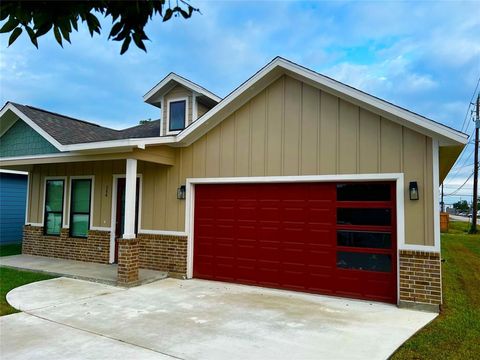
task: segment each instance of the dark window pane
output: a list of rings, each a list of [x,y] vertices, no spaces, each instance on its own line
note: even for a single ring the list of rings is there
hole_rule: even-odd
[[[337,231],[337,246],[345,246],[367,248],[376,248],[387,249],[391,248],[391,233],[374,232],[352,231]]]
[[[360,225],[366,225],[387,226],[391,224],[391,210],[383,208],[337,208],[337,224]]]
[[[390,189],[391,185],[387,184],[379,184],[349,183],[344,184],[337,184],[337,201],[391,201],[391,194]]]
[[[46,200],[45,204],[46,208],[46,211],[62,212],[63,208],[63,200],[64,182],[61,180],[48,180],[46,183],[47,188],[46,191]]]
[[[86,213],[90,213],[91,181],[90,179],[78,179],[76,180],[72,180],[72,199],[71,208],[74,213],[79,213],[77,212]]]
[[[169,129],[171,131],[179,130],[183,130],[185,127],[185,120],[186,102],[184,101],[178,101],[174,102],[169,103],[170,112]]]
[[[386,254],[357,253],[355,252],[337,252],[337,268],[347,269],[364,270],[384,272],[391,272],[391,256]]]

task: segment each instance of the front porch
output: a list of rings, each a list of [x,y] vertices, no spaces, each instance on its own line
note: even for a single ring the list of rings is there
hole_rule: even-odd
[[[48,274],[96,282],[115,286],[124,284],[119,282],[117,278],[118,264],[107,264],[79,261],[48,257],[21,254],[17,255],[2,257],[0,259],[0,266],[8,267],[23,270],[30,270]],[[144,284],[163,279],[167,277],[167,273],[165,272],[147,269],[139,269],[137,285]]]
[[[167,228],[167,214],[155,210],[154,194],[158,194],[163,201],[175,206],[177,201],[178,180],[170,182],[168,172],[174,161],[173,149],[161,146],[150,149],[136,149],[123,153],[86,154],[48,157],[48,164],[31,159],[7,163],[2,160],[2,167],[21,168],[29,172],[27,203],[22,253],[33,257],[32,267],[30,257],[26,264],[16,263],[11,266],[124,286],[132,286],[165,276],[184,277],[186,273],[186,236],[173,237],[169,231],[165,232],[160,230]],[[172,186],[173,191],[158,186],[164,179]]]

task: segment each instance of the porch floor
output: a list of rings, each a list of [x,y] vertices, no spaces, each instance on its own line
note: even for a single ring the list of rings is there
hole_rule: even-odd
[[[0,266],[2,266],[24,270],[30,270],[49,274],[102,283],[110,285],[117,285],[117,264],[103,264],[70,260],[40,256],[22,255],[0,257]],[[163,279],[167,277],[167,273],[148,269],[139,269],[139,284],[144,284]]]

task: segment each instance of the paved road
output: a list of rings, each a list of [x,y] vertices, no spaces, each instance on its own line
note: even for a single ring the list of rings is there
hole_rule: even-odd
[[[450,216],[450,220],[466,222],[471,222],[471,218],[465,216],[451,215]],[[477,224],[480,224],[480,219],[477,219]]]

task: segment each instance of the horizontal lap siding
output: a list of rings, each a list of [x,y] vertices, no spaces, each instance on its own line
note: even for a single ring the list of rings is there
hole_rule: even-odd
[[[154,196],[154,217],[144,220],[144,228],[177,231],[185,230],[185,202],[175,199],[176,189],[186,182],[186,178],[200,177],[311,175],[405,172],[405,190],[410,181],[418,181],[422,199],[417,202],[410,201],[405,191],[406,229],[406,242],[414,244],[433,244],[433,220],[431,139],[401,126],[346,101],[287,76],[283,76],[266,88],[204,136],[189,147],[178,149],[177,164],[172,167],[152,167],[152,171],[163,184],[147,191]],[[144,212],[153,210],[144,208]]]
[[[21,175],[1,173],[0,176],[0,243],[10,243],[21,242],[22,239],[23,227],[25,220],[25,213],[27,182],[27,176]]]

